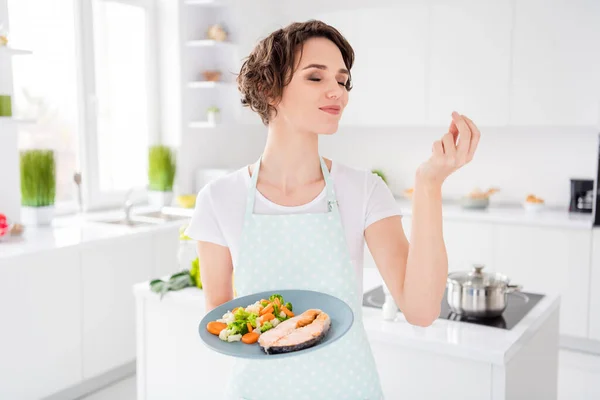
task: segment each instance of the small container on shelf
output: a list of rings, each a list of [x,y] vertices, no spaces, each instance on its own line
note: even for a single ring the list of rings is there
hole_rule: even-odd
[[[210,125],[217,125],[220,119],[220,112],[219,108],[215,106],[212,106],[207,109],[207,120]]]

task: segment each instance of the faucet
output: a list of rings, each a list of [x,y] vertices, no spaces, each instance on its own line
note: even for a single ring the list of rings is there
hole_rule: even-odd
[[[127,191],[124,204],[125,220],[127,223],[131,223],[131,210],[133,206],[133,202],[129,199],[133,191],[133,187]]]

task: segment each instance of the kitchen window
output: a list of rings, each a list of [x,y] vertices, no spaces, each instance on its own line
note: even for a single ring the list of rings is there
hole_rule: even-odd
[[[11,35],[15,44],[22,39],[21,47],[33,50],[33,56],[26,66],[15,64],[14,73],[16,102],[20,97],[25,107],[16,106],[18,114],[21,110],[24,117],[36,119],[37,123],[22,128],[20,134],[21,147],[53,147],[57,152],[57,206],[64,209],[75,203],[76,192],[72,174],[81,169],[83,175],[84,205],[87,209],[101,208],[121,204],[129,190],[133,190],[133,198],[143,198],[146,184],[147,147],[158,139],[158,106],[155,40],[153,36],[156,31],[153,0],[143,0],[9,0]],[[46,104],[53,119],[50,124],[39,106],[33,108],[32,104]]]

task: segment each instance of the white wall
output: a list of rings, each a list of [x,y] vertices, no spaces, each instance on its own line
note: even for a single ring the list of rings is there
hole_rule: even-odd
[[[340,29],[357,49],[355,89],[349,96],[353,114],[363,113],[359,118],[347,115],[338,134],[321,140],[321,152],[325,156],[362,168],[382,167],[389,175],[393,192],[399,193],[412,185],[415,168],[428,156],[433,141],[443,134],[447,124],[443,123],[446,107],[470,115],[481,126],[483,135],[476,158],[471,164],[451,177],[444,186],[444,195],[457,198],[477,187],[499,186],[502,190],[493,200],[500,202],[521,202],[530,192],[542,197],[551,205],[567,207],[569,200],[569,179],[574,177],[593,179],[595,174],[600,110],[600,59],[594,50],[594,38],[600,38],[600,26],[589,21],[600,21],[600,10],[596,3],[583,0],[572,2],[554,0],[558,11],[549,10],[536,0],[507,0],[500,2],[477,2],[476,12],[491,20],[501,17],[508,26],[498,25],[491,28],[479,21],[474,40],[463,34],[466,43],[487,51],[471,54],[467,48],[445,51],[449,57],[473,57],[483,72],[473,67],[454,87],[440,84],[444,67],[443,60],[430,60],[438,56],[441,46],[452,45],[438,38],[433,41],[436,48],[433,57],[428,50],[432,40],[421,22],[426,24],[439,17],[431,9],[443,3],[433,1],[403,1],[391,7],[387,1],[374,2],[380,6],[366,10],[353,1],[345,11],[333,12],[335,4],[326,6],[313,1],[304,3],[303,8],[277,10],[277,20],[281,26],[293,20],[322,17],[327,21],[339,21]],[[236,168],[257,158],[264,144],[264,128],[257,126],[241,126],[235,130],[208,135],[191,135],[186,137],[182,173],[201,167],[212,166]],[[529,60],[527,43],[513,41],[531,36],[529,31],[546,30],[550,42],[542,44],[563,69],[556,74],[546,63],[548,53],[540,54],[538,59]],[[547,15],[566,11],[573,17],[586,17],[571,47],[547,23],[561,15]],[[464,23],[470,21],[473,1],[463,0],[444,4],[442,11]],[[527,76],[549,78],[552,85],[543,89],[544,99],[527,87]],[[379,102],[386,111],[370,120],[364,110],[370,102]],[[405,52],[414,53],[415,63],[398,65]],[[496,67],[484,57],[493,57],[506,63],[502,69],[487,71]],[[566,60],[575,56],[580,57],[584,66],[570,68]],[[402,97],[402,91],[422,92],[422,84],[426,88],[424,96]],[[182,179],[182,190],[193,190],[192,176]],[[539,69],[540,77],[536,70],[523,72],[524,61]],[[575,88],[583,88],[580,108]],[[522,30],[526,21],[528,31],[515,36],[514,30]],[[449,68],[461,68],[454,60],[448,59]],[[372,32],[369,41],[360,36],[365,32]],[[481,98],[482,105],[474,103],[469,97]],[[527,103],[534,114],[529,121]],[[536,21],[538,7],[543,18]],[[489,76],[501,76],[498,82]],[[585,84],[576,77],[586,78]],[[488,99],[500,95],[500,100]],[[460,89],[465,93],[453,94]]]

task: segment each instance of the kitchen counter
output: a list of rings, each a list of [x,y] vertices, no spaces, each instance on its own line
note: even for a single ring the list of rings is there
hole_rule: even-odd
[[[507,330],[450,320],[438,319],[430,326],[426,328],[410,325],[400,311],[394,321],[383,321],[381,310],[369,307],[363,307],[363,316],[365,328],[371,337],[377,341],[389,342],[410,347],[467,359],[486,362],[498,365],[503,365],[509,361],[537,331],[544,320],[548,319],[551,314],[558,311],[561,299],[558,295],[546,293],[543,299],[511,330]],[[364,282],[365,292],[382,284],[383,281],[376,268],[366,268],[364,272]]]
[[[121,210],[112,211],[87,213],[80,215],[56,217],[50,226],[35,227],[26,225],[23,235],[18,237],[7,237],[0,241],[0,258],[13,257],[37,252],[95,243],[103,240],[158,231],[162,229],[169,229],[185,223],[185,219],[164,222],[159,224],[151,224],[140,226],[130,227],[122,225],[100,222],[106,220],[116,220],[124,216]],[[155,208],[141,206],[134,209],[133,215],[157,210]]]
[[[550,399],[555,397],[556,389],[552,383],[556,381],[558,349],[558,318],[559,296],[548,294],[511,331],[461,322],[438,319],[428,328],[409,325],[400,312],[395,321],[383,321],[380,309],[363,307],[364,324],[371,344],[386,397],[392,399],[396,393],[405,393],[406,398],[438,399],[442,387],[447,399],[497,399],[523,398],[514,394],[540,393]],[[210,350],[199,341],[198,325],[204,314],[204,292],[193,287],[167,293],[162,300],[149,289],[148,281],[133,286],[136,302],[138,346],[137,359],[138,400],[160,399],[169,396],[184,400],[197,398],[199,394],[207,398],[221,398],[232,359]],[[366,268],[364,272],[364,287],[367,291],[381,284],[381,277],[376,269]],[[471,387],[470,395],[465,397],[464,387]],[[220,370],[218,376],[209,377],[213,370]],[[521,372],[535,370],[536,376]]]
[[[456,220],[521,225],[547,227],[558,227],[574,229],[592,229],[593,219],[592,214],[585,214],[571,213],[566,209],[549,207],[539,211],[534,212],[526,210],[520,205],[495,205],[492,201],[488,208],[484,210],[471,210],[462,208],[457,202],[445,201],[443,204],[443,218],[450,220]],[[412,205],[411,201],[405,198],[396,198],[403,215],[412,215]]]
[[[515,204],[496,205],[492,202],[488,208],[484,210],[473,210],[463,209],[457,202],[451,201],[444,201],[442,208],[443,217],[448,220],[483,222],[504,224],[575,229],[591,229],[593,224],[593,214],[586,214],[570,213],[567,209],[551,207],[535,212],[525,210],[521,205]],[[395,197],[403,215],[408,216],[412,215],[412,204],[409,199],[402,197]],[[168,207],[167,212],[178,215],[191,217],[194,209],[189,209],[177,207]]]

